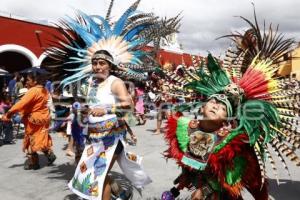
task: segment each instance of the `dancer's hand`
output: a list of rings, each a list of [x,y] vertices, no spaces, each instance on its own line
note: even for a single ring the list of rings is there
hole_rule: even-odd
[[[132,142],[136,145],[137,141],[137,137],[133,134],[131,136],[130,134]]]
[[[192,193],[191,198],[193,200],[204,200],[204,197],[201,189],[198,189],[196,190]]]
[[[6,115],[2,115],[1,119],[0,117],[1,121],[5,122],[9,122],[10,120]]]
[[[105,109],[101,108],[94,108],[90,110],[90,114],[94,116],[98,116],[99,117],[104,115],[108,113],[107,112]]]

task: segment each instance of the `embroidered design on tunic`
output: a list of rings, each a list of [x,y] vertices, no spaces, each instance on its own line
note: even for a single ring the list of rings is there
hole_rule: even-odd
[[[93,155],[94,152],[92,144],[87,150],[87,155],[88,157],[92,155]]]
[[[80,165],[80,169],[81,173],[83,173],[87,170],[87,166],[86,166],[85,162],[82,162]]]
[[[92,183],[90,182],[91,174],[90,172],[83,180],[81,183],[78,178],[79,177],[77,177],[72,180],[72,184],[73,188],[77,189],[79,191],[84,194],[89,196],[93,196],[97,197],[99,195],[98,190],[98,181],[96,181]]]
[[[104,172],[106,168],[107,164],[107,161],[105,151],[103,152],[101,152],[97,157],[94,162],[94,177],[96,178],[97,176],[101,176]]]

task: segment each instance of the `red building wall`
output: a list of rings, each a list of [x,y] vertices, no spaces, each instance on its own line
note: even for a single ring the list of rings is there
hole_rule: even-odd
[[[59,33],[56,28],[49,26],[34,23],[15,19],[0,16],[0,45],[11,44],[16,44],[24,47],[31,50],[38,58],[45,50],[45,48],[49,47],[49,39],[53,39],[52,34],[59,35]]]
[[[46,48],[50,47],[50,41],[53,40],[53,35],[61,37],[59,32],[58,32],[57,28],[51,26],[43,25],[26,21],[10,18],[0,16],[0,48],[4,45],[11,44],[18,45],[23,47],[31,51],[31,52],[37,57],[33,59],[38,59],[42,55]],[[160,64],[171,63],[175,65],[179,65],[184,63],[187,66],[193,65],[192,64],[191,54],[172,52],[161,49],[158,56],[158,61]],[[42,62],[41,61],[35,62],[39,64]],[[150,46],[146,48],[151,48]],[[0,54],[4,51],[0,52]]]

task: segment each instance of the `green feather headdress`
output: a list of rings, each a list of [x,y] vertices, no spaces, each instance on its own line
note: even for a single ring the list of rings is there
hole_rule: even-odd
[[[204,67],[201,67],[197,72],[201,80],[195,80],[187,84],[185,87],[205,96],[209,99],[213,98],[225,104],[227,108],[227,115],[230,119],[234,118],[238,123],[238,127],[232,132],[246,132],[249,136],[249,141],[252,146],[260,139],[263,138],[265,143],[269,142],[274,137],[275,131],[270,127],[274,126],[277,127],[280,121],[278,113],[275,106],[268,102],[258,98],[248,98],[247,94],[251,93],[255,88],[248,90],[248,84],[240,85],[241,82],[234,82],[228,73],[221,68],[221,64],[209,53],[207,60],[207,72],[204,71]],[[242,78],[251,78],[248,73]],[[268,80],[262,79],[264,80],[268,82]],[[262,71],[258,71],[257,73]]]

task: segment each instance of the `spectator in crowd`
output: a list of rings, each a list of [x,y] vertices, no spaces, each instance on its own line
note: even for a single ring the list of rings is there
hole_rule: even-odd
[[[4,82],[1,88],[1,94],[4,95],[6,93],[8,93],[8,87],[6,82]]]
[[[28,160],[25,161],[24,166],[24,170],[35,169],[40,169],[39,158],[37,152],[42,150],[48,159],[48,165],[52,164],[56,158],[52,150],[52,140],[49,134],[48,134],[50,122],[50,116],[49,109],[47,105],[49,97],[48,91],[44,88],[43,79],[40,75],[35,74],[31,73],[33,74],[28,74],[26,84],[29,89],[23,97],[17,103],[12,106],[9,110],[2,118],[3,121],[8,121],[12,118],[15,113],[20,113],[22,117],[23,122],[25,126],[25,134],[23,142],[23,151],[27,153]]]
[[[135,100],[135,108],[136,116],[138,121],[138,125],[144,125],[146,122],[145,114],[144,101],[144,94],[145,94],[144,90],[145,86],[141,84],[138,84],[135,89],[135,95],[136,93]]]
[[[19,74],[17,73],[16,72],[13,78],[13,79],[10,80],[8,84],[8,88],[9,96],[12,98],[16,97],[15,96],[15,89],[18,77],[19,77]]]
[[[3,139],[3,143],[6,144],[13,144],[13,125],[11,120],[7,121],[0,121],[0,130],[1,136],[3,133],[4,138]],[[10,97],[7,95],[5,95],[1,97],[0,102],[0,114],[4,114],[8,111],[12,104],[11,105]]]
[[[19,94],[19,90],[23,88],[24,88],[23,82],[24,80],[24,78],[20,76],[19,75],[16,79],[15,92],[14,90],[15,95],[18,95]]]
[[[154,135],[158,135],[161,134],[161,128],[163,120],[163,119],[167,119],[171,113],[172,99],[170,95],[169,94],[169,86],[164,84],[162,79],[161,79],[157,81],[157,86],[161,92],[161,93],[158,98],[157,96],[156,104],[158,112],[157,117],[157,127],[155,132]]]

